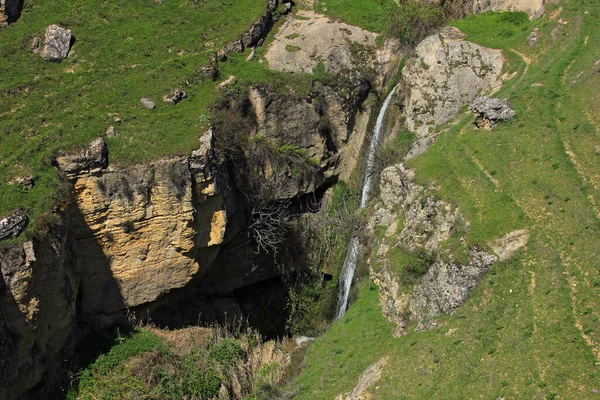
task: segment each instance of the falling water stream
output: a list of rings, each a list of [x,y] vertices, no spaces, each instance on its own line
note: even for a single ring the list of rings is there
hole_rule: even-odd
[[[385,119],[386,113],[394,93],[398,86],[396,85],[390,92],[383,103],[376,121],[367,156],[365,167],[365,177],[363,185],[360,207],[361,209],[366,207],[369,200],[369,196],[372,189],[374,169],[377,152],[383,131],[383,127]],[[346,311],[350,289],[352,284],[358,258],[360,243],[357,235],[353,235],[348,246],[347,254],[342,267],[339,283],[338,307],[336,319],[342,317]]]

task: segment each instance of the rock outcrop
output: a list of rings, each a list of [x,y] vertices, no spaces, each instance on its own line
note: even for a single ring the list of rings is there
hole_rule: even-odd
[[[195,275],[208,267],[218,254],[218,245],[223,243],[227,221],[227,212],[217,183],[213,174],[211,136],[209,131],[202,139],[201,148],[190,157],[166,159],[128,168],[110,168],[90,173],[88,168],[78,170],[72,177],[75,199],[70,215],[73,221],[77,264],[82,276],[80,302],[80,311],[83,317],[101,325],[108,324],[124,310],[151,303],[173,290],[187,285]]]
[[[68,57],[71,46],[72,32],[57,25],[51,25],[46,28],[43,46],[40,54],[45,59],[49,61],[59,62]]]
[[[432,35],[423,40],[416,48],[416,57],[408,61],[402,73],[406,85],[405,116],[408,129],[416,133],[419,147],[411,155],[424,151],[424,144],[433,140],[433,128],[448,121],[456,115],[462,106],[470,104],[483,90],[501,85],[500,77],[504,58],[500,50],[489,49],[464,40],[464,35],[455,27],[446,27],[438,34]]]
[[[533,19],[540,15],[543,11],[545,2],[544,0],[474,0],[472,3],[472,7],[471,11],[476,14],[488,11],[519,11],[526,12],[532,20]]]
[[[512,118],[517,115],[516,113],[506,99],[494,99],[487,97],[477,97],[469,107],[469,111],[470,111],[476,114],[476,118],[475,122],[476,126],[482,129],[490,130],[497,124]]]
[[[20,210],[14,210],[11,214],[4,218],[0,220],[0,241],[6,239],[17,237],[21,233],[28,223],[28,219],[26,215]]]
[[[15,21],[20,16],[22,4],[22,0],[0,0],[0,28],[6,26],[10,23]]]
[[[169,103],[173,105],[175,105],[185,98],[187,97],[187,93],[182,90],[178,88],[168,94],[164,96],[163,97],[163,101]]]
[[[38,383],[44,374],[60,366],[61,360],[60,354],[67,354],[72,343],[69,339],[75,327],[77,307],[76,300],[78,293],[79,276],[72,261],[69,229],[60,221],[42,240],[35,240],[0,248],[0,364],[0,399],[11,399],[33,387]]]
[[[493,265],[497,258],[484,252],[475,250],[470,253],[469,263],[465,265],[439,260],[431,266],[419,285],[415,287],[411,297],[409,309],[412,319],[419,321],[427,327],[430,319],[440,314],[452,314],[467,298],[469,294]]]
[[[75,175],[85,173],[93,173],[105,168],[108,166],[108,150],[104,141],[102,138],[97,138],[92,141],[87,148],[84,149],[79,152],[69,153],[63,153],[56,157],[55,164],[60,171],[68,175]]]
[[[383,170],[380,182],[381,202],[375,206],[375,212],[369,223],[370,228],[385,227],[385,239],[381,242],[375,258],[371,263],[370,276],[380,288],[380,301],[383,314],[396,325],[395,336],[403,335],[410,321],[416,321],[418,330],[435,326],[435,316],[442,314],[451,314],[466,300],[471,291],[499,258],[503,262],[525,245],[528,238],[528,231],[515,231],[489,244],[497,255],[489,254],[477,248],[465,249],[468,260],[459,263],[457,254],[448,253],[443,246],[454,234],[463,245],[468,224],[456,208],[444,201],[435,199],[430,190],[415,183],[413,171],[406,168],[404,164],[397,164]],[[399,251],[408,254],[419,252],[426,256],[427,271],[414,286],[403,284],[396,272],[398,267],[387,255],[392,251]]]
[[[292,6],[292,2],[288,0],[269,0],[265,12],[252,26],[247,32],[242,35],[240,39],[234,41],[226,45],[217,55],[217,59],[221,61],[225,59],[228,54],[236,52],[242,52],[246,49],[262,45],[267,35],[273,26],[278,17],[278,8],[283,5],[284,13],[290,12]]]

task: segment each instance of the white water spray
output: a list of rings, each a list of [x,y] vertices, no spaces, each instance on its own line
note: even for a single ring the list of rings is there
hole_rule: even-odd
[[[360,207],[361,209],[366,207],[369,200],[369,196],[373,185],[373,175],[377,152],[383,131],[386,113],[394,93],[399,85],[396,85],[390,92],[383,103],[376,121],[367,156],[365,168],[365,177],[363,185]],[[351,239],[348,248],[347,254],[343,264],[339,282],[338,309],[336,318],[340,318],[345,314],[347,306],[349,294],[357,263],[360,245],[358,236],[354,235]]]

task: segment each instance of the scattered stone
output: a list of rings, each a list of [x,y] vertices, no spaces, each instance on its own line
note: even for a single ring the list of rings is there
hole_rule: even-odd
[[[444,336],[449,337],[447,336],[452,336],[457,330],[457,328],[452,328],[450,329],[446,332]]]
[[[478,128],[489,130],[493,128],[493,126],[502,121],[508,120],[516,115],[516,113],[511,107],[507,100],[499,99],[494,99],[486,97],[477,97],[470,106],[468,110],[477,114],[475,123]]]
[[[252,48],[250,53],[248,57],[247,56],[246,61],[248,61],[248,62],[253,60],[254,58],[256,49],[254,48]]]
[[[218,86],[219,89],[223,89],[230,85],[235,81],[236,77],[232,75],[230,75],[225,81],[221,82]]]
[[[163,96],[163,101],[169,103],[173,105],[175,105],[181,101],[183,99],[187,97],[187,94],[183,91],[181,89],[177,88],[169,94]]]
[[[115,137],[116,135],[116,131],[113,125],[111,125],[107,128],[106,133],[106,135],[109,137]]]
[[[208,79],[214,80],[217,78],[218,74],[218,68],[213,64],[209,66],[202,67],[198,69],[198,75],[203,78]],[[223,60],[219,58],[219,54],[218,53],[216,57],[218,61],[223,61],[227,58],[225,57]]]
[[[21,233],[26,226],[28,222],[28,217],[20,210],[14,210],[10,215],[0,220],[0,240],[3,240],[16,237]]]
[[[539,37],[539,30],[538,28],[534,28],[530,34],[527,39],[528,41],[529,47],[532,47],[536,45],[538,41]]]
[[[156,107],[156,103],[155,102],[152,98],[148,97],[142,97],[140,100],[140,101],[145,107],[149,109],[153,109]]]
[[[559,27],[555,27],[551,32],[551,36],[553,41],[555,41],[557,38],[560,32],[560,28]]]
[[[28,174],[24,176],[16,177],[8,183],[12,185],[14,184],[18,184],[24,187],[25,188],[29,189],[33,188],[35,182],[34,178],[30,172],[29,174]]]
[[[315,338],[311,337],[304,336],[300,336],[300,337],[295,338],[296,345],[299,346],[305,343],[308,343],[315,340]]]
[[[40,49],[41,42],[40,38],[36,36],[36,37],[33,38],[31,48],[34,53],[39,53]]]
[[[539,82],[536,82],[531,85],[533,87],[542,87],[544,86],[543,83]]]
[[[59,62],[68,57],[71,45],[72,34],[70,30],[61,27],[57,25],[51,25],[46,28],[44,43],[41,52],[41,56],[48,61]]]
[[[226,54],[228,54],[236,52],[240,52],[240,53],[244,51],[244,47],[241,40],[237,40],[225,46],[223,50]]]
[[[76,175],[85,172],[94,172],[107,167],[108,165],[108,149],[103,139],[101,138],[96,138],[89,144],[88,148],[76,153],[62,154],[56,157],[55,164],[59,170],[69,175]]]

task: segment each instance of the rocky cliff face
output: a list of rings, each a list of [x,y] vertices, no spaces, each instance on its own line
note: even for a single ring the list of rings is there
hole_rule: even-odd
[[[434,137],[433,128],[448,121],[456,115],[461,107],[472,102],[482,90],[500,85],[500,79],[503,63],[503,57],[500,50],[489,49],[464,40],[464,35],[455,27],[446,27],[438,34],[432,35],[423,40],[416,48],[416,56],[408,62],[402,73],[406,86],[405,114],[407,129],[416,133],[421,147],[412,152],[411,156],[423,151]]]
[[[177,304],[181,299],[208,296],[218,299],[209,304],[208,314],[217,310],[235,315],[241,310],[235,302],[221,302],[231,291],[282,274],[268,254],[257,254],[247,229],[251,214],[235,186],[235,168],[217,157],[212,129],[201,136],[198,149],[189,156],[164,159],[125,168],[108,165],[109,151],[102,139],[95,139],[86,149],[57,155],[55,162],[57,169],[73,188],[71,204],[63,217],[66,222],[58,227],[45,239],[6,247],[0,250],[0,265],[6,288],[0,291],[0,329],[3,333],[0,385],[6,398],[12,398],[35,385],[54,366],[59,354],[68,354],[68,338],[75,333],[90,332],[124,320],[134,314],[143,317],[167,304]],[[350,172],[342,161],[356,125],[354,105],[349,106],[330,88],[322,86],[317,93],[306,99],[280,95],[263,88],[255,88],[249,93],[256,117],[254,135],[263,135],[277,147],[289,148],[318,164],[318,172],[305,181],[296,181],[277,194],[277,200],[292,200],[324,188],[341,174]],[[206,303],[189,301],[189,312],[195,322]]]
[[[60,366],[60,354],[67,353],[76,321],[76,300],[78,293],[80,275],[72,259],[70,230],[67,224],[59,221],[43,239],[27,241],[21,244],[7,245],[0,248],[0,269],[3,279],[0,279],[0,398],[7,399],[13,398],[36,385],[44,374]]]

